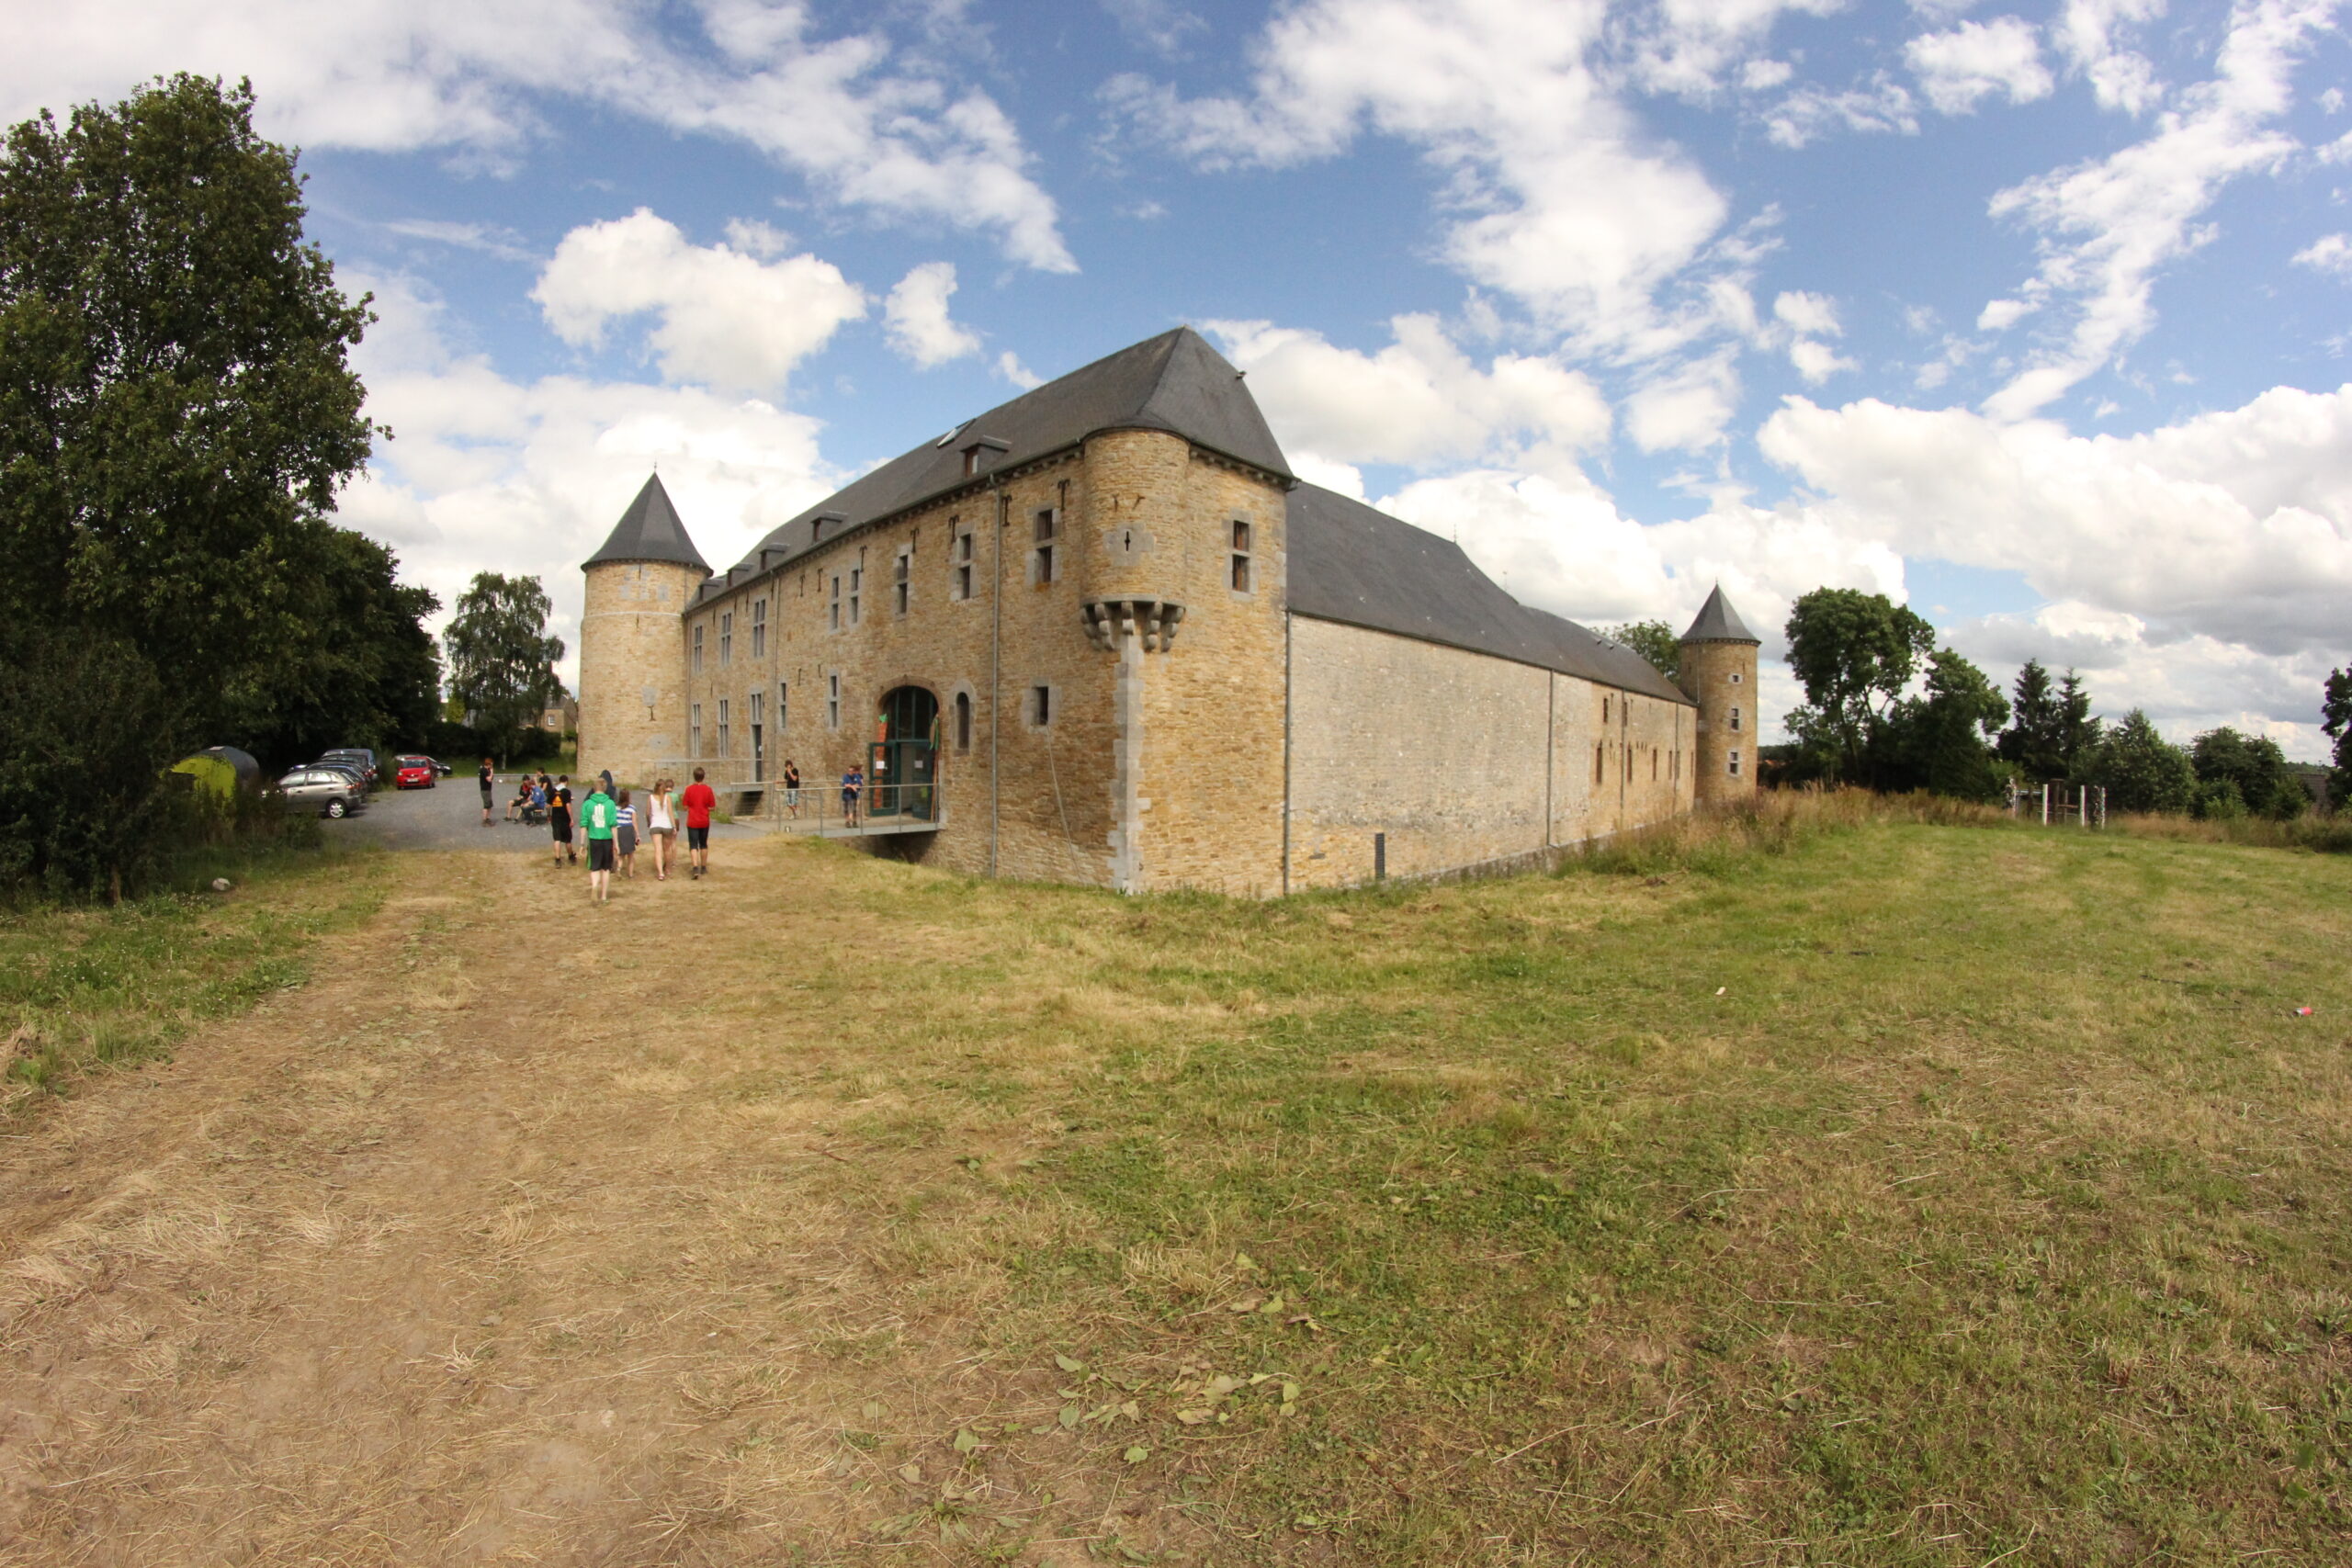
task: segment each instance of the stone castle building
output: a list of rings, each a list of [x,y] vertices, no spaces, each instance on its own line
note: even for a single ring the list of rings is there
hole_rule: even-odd
[[[1758,643],[1717,590],[1684,638],[1680,687],[1628,649],[1510,598],[1451,542],[1294,476],[1239,374],[1189,328],[1138,344],[1028,392],[884,465],[775,531],[723,573],[703,560],[657,475],[588,562],[581,637],[580,768],[639,784],[700,765],[741,809],[770,809],[787,758],[833,814],[842,773],[863,766],[878,843],[951,869],[1143,890],[1195,887],[1253,895],[1540,863],[1566,848],[1749,793]]]

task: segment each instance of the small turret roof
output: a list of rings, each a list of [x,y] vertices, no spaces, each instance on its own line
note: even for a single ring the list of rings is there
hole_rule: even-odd
[[[708,575],[710,568],[695,546],[657,473],[650,477],[601,547],[582,565],[587,566],[611,562],[666,562],[690,566]]]
[[[1718,584],[1713,591],[1689,628],[1679,640],[1682,643],[1712,642],[1738,642],[1760,645],[1760,640],[1750,632],[1725,596]]]

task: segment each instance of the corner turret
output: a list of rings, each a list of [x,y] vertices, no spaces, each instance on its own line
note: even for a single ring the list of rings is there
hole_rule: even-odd
[[[585,594],[580,636],[578,771],[583,778],[607,769],[622,783],[647,786],[664,763],[674,764],[684,756],[686,659],[682,612],[711,570],[693,543],[658,475],[650,477],[601,547],[584,563]]]
[[[1678,683],[1698,706],[1695,797],[1702,807],[1731,803],[1751,797],[1756,788],[1755,695],[1760,642],[1747,628],[1717,584],[1681,638]]]

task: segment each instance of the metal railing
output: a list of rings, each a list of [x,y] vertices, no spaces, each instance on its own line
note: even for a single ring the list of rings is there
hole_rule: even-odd
[[[932,830],[944,825],[947,808],[947,788],[940,783],[865,784],[857,794],[853,809],[836,779],[816,784],[805,782],[796,793],[773,780],[762,786],[764,792],[758,816],[786,830],[824,837]]]

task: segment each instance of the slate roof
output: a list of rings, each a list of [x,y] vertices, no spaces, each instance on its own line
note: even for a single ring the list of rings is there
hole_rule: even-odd
[[[1683,643],[1716,641],[1742,642],[1760,645],[1760,640],[1748,630],[1718,585],[1705,602],[1690,626],[1679,640]]]
[[[583,565],[628,561],[670,562],[688,565],[708,573],[709,566],[694,545],[657,473],[650,477],[604,544]]]
[[[1690,698],[1640,655],[1562,617],[1521,604],[1478,569],[1457,545],[1337,492],[1302,482],[1290,491],[1287,504],[1289,606],[1295,613],[1485,653],[1688,705]]]
[[[971,481],[964,468],[964,451],[984,443],[980,472],[1020,464],[1076,444],[1099,431],[1137,428],[1165,430],[1286,479],[1291,469],[1238,372],[1190,327],[1181,327],[1135,344],[1038,387],[880,466],[771,532],[735,568],[705,586],[707,594],[804,553],[824,539],[902,511]]]

